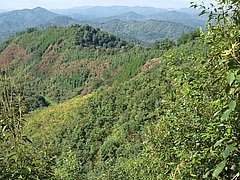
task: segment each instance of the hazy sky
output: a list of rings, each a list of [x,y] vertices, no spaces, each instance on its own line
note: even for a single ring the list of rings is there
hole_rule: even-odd
[[[134,6],[148,6],[164,8],[176,8],[189,7],[191,1],[199,1],[197,0],[0,0],[0,9],[16,9],[33,8],[39,6],[48,9],[64,9],[74,7],[78,7],[87,5],[96,6],[98,5],[103,6],[119,5]],[[204,2],[208,2],[212,0],[204,0]]]

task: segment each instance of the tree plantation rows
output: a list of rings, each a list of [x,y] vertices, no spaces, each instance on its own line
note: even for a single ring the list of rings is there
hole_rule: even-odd
[[[42,30],[35,28],[29,28],[16,34],[0,44],[0,95],[0,179],[61,179],[66,180],[89,179],[122,179],[153,179],[166,180],[181,179],[202,180],[206,179],[227,180],[237,180],[240,176],[239,114],[240,110],[239,99],[240,78],[239,71],[239,49],[240,45],[239,4],[238,0],[220,1],[216,7],[210,8],[192,3],[192,8],[199,8],[203,10],[201,14],[209,15],[208,26],[204,29],[197,29],[184,34],[175,41],[171,39],[156,40],[152,47],[145,47],[125,41],[116,36],[92,27],[86,24],[80,25],[70,25],[66,27],[52,26]]]

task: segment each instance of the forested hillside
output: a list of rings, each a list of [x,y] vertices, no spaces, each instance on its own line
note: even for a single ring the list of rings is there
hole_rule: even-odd
[[[23,74],[28,76],[27,89],[51,101],[58,102],[68,99],[80,94],[83,95],[96,89],[101,86],[107,85],[111,85],[116,79],[127,80],[135,76],[139,71],[139,67],[145,63],[148,59],[158,58],[163,54],[164,50],[152,50],[148,48],[137,46],[109,33],[101,31],[99,28],[94,28],[86,24],[82,25],[71,25],[64,28],[55,26],[42,30],[37,30],[37,28],[29,28],[23,31],[17,32],[17,36],[10,38],[0,45],[0,62],[2,66],[13,67],[19,72],[19,68]]]
[[[110,33],[119,35],[124,36],[136,37],[138,39],[147,43],[152,43],[157,40],[161,40],[165,38],[173,39],[175,40],[180,36],[183,34],[188,32],[194,29],[193,27],[188,26],[178,23],[169,22],[156,20],[140,21],[123,21],[115,19],[107,22],[100,23],[88,22],[91,25],[95,27],[99,27],[101,29]]]
[[[239,118],[240,106],[239,101],[240,79],[239,69],[240,29],[240,21],[239,1],[232,0],[227,3],[221,1],[215,9],[215,14],[205,6],[192,4],[192,7],[203,9],[202,14],[210,14],[206,30],[199,29],[191,31],[181,36],[175,41],[166,38],[155,42],[151,49],[130,43],[116,36],[87,25],[71,25],[64,28],[55,26],[42,30],[31,28],[18,32],[16,36],[10,38],[0,45],[0,62],[1,66],[0,97],[0,147],[0,179],[62,179],[66,180],[87,179],[143,179],[188,179],[197,180],[201,179],[236,180],[240,178],[240,149]],[[25,96],[30,92],[43,98],[40,104],[49,103],[40,108],[28,107],[29,97]]]

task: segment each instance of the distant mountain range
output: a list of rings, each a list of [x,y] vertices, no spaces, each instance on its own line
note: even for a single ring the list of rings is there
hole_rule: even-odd
[[[178,9],[169,9],[149,7],[144,7],[136,6],[132,7],[124,6],[110,6],[106,7],[102,6],[82,6],[84,7],[79,7],[68,9],[53,9],[50,11],[60,14],[66,15],[78,20],[89,19],[93,20],[95,18],[96,21],[106,21],[114,19],[125,20],[129,20],[144,21],[152,19],[158,20],[162,20],[181,23],[192,26],[197,27],[203,26],[205,22],[204,18],[197,16],[201,11],[197,9],[186,8]]]
[[[109,21],[115,19],[117,19],[125,21],[139,21],[156,20],[167,21],[172,22],[181,23],[185,25],[191,26],[196,28],[201,27],[205,25],[205,21],[204,18],[199,18],[197,14],[194,15],[185,13],[186,12],[172,11],[168,11],[161,13],[149,14],[147,15],[139,14],[133,11],[131,11],[119,15],[106,17],[102,17],[94,19],[85,19],[88,20],[91,22],[104,22]],[[82,15],[76,14],[72,15],[70,15],[70,17],[82,21],[83,20]]]
[[[136,6],[132,7],[126,6],[84,6],[82,7],[78,7],[67,9],[51,9],[51,11],[60,14],[71,15],[75,14],[90,15],[95,15],[95,17],[105,17],[118,15],[132,11],[137,13],[140,14],[144,14],[144,15],[148,14],[164,12],[168,11],[167,9],[150,7],[144,7]]]
[[[112,6],[108,7],[100,6],[83,6],[85,7],[74,8],[61,10],[61,9],[49,11],[49,10],[39,7],[33,9],[29,9],[17,10],[0,13],[0,43],[6,39],[11,35],[13,35],[18,31],[23,30],[30,27],[38,27],[39,29],[43,29],[49,26],[57,25],[62,26],[66,26],[70,24],[83,24],[87,23],[95,27],[99,27],[106,31],[123,36],[127,36],[131,37],[130,40],[135,38],[131,36],[135,36],[141,40],[150,39],[149,41],[157,40],[154,37],[164,38],[171,38],[176,39],[179,34],[178,32],[173,38],[173,35],[165,34],[160,35],[156,34],[151,38],[147,37],[139,37],[139,35],[136,35],[136,29],[129,30],[126,32],[126,27],[119,29],[112,30],[112,27],[116,25],[110,23],[116,23],[116,20],[120,20],[121,26],[127,25],[132,23],[136,25],[137,22],[132,21],[143,21],[140,23],[141,29],[146,25],[143,24],[148,24],[149,20],[153,20],[168,21],[167,24],[170,22],[176,23],[173,29],[179,28],[179,33],[183,33],[198,27],[204,26],[204,18],[199,18],[197,14],[198,14],[199,10],[186,9],[182,9],[174,11],[166,9],[157,8],[149,7],[144,7]],[[151,26],[153,31],[151,32],[156,32],[156,29],[164,28],[163,24],[159,28],[159,21],[155,21],[155,27],[152,23]],[[132,41],[138,41],[137,39]],[[164,27],[169,27],[167,25]],[[191,28],[186,26],[191,26]],[[131,28],[134,26],[133,24]],[[163,29],[160,31],[164,31]]]

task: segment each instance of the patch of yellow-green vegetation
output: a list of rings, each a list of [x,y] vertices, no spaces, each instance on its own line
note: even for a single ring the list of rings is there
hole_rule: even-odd
[[[83,105],[86,99],[92,96],[94,94],[89,94],[85,96],[80,95],[72,99],[68,100],[63,103],[59,104],[55,104],[46,108],[42,109],[39,109],[32,112],[26,117],[27,121],[25,128],[28,135],[30,135],[33,141],[38,141],[43,139],[47,143],[54,142],[57,134],[61,134],[61,132],[66,131],[69,127],[73,127],[76,125],[76,121],[74,121],[79,114],[78,108],[79,109],[83,108]]]

